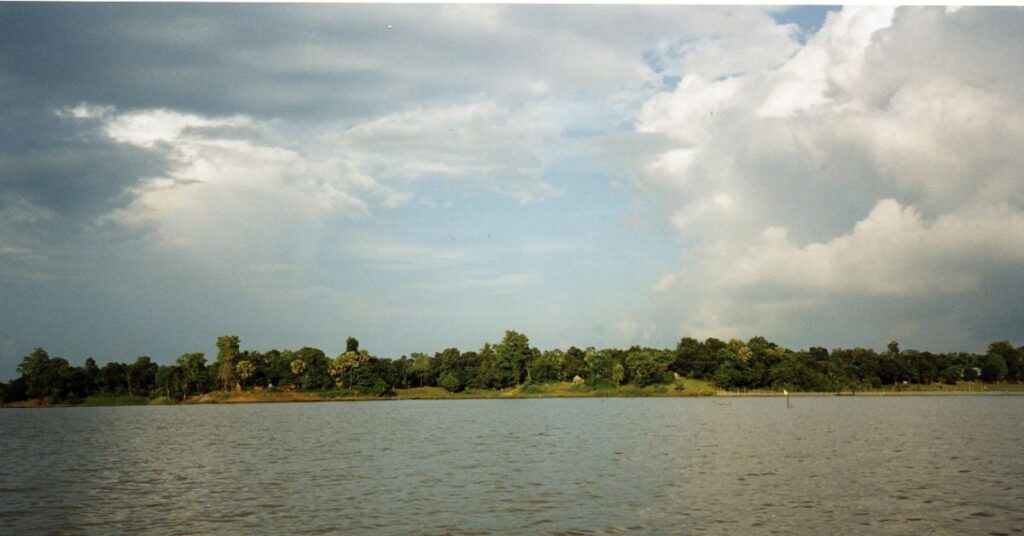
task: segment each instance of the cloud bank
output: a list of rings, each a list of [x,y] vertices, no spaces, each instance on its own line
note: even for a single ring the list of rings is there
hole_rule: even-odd
[[[1016,84],[1024,81],[1024,65],[1011,51],[1020,49],[1021,41],[1006,42],[1006,29],[1024,24],[1021,10],[852,8],[829,14],[821,29],[794,53],[765,58],[761,66],[728,77],[689,70],[673,92],[657,94],[645,103],[635,128],[668,139],[668,147],[638,161],[634,181],[640,193],[661,198],[666,224],[695,245],[683,254],[680,269],[664,274],[652,287],[662,301],[659,314],[672,318],[677,331],[717,336],[767,334],[797,342],[787,331],[802,331],[804,343],[830,340],[829,335],[803,332],[818,317],[839,318],[852,301],[877,310],[879,316],[824,328],[830,333],[848,332],[831,340],[880,344],[898,326],[917,322],[905,305],[917,304],[921,310],[945,307],[956,316],[913,333],[913,343],[927,346],[930,333],[941,333],[956,321],[978,338],[996,333],[980,324],[992,320],[978,300],[982,289],[999,288],[1020,298],[1012,273],[1024,259],[1024,179],[1021,175],[1023,101]],[[1019,319],[1019,308],[1008,314]]]

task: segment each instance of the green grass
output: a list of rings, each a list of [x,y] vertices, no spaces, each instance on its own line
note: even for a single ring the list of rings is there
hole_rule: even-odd
[[[98,406],[125,406],[148,405],[150,402],[148,398],[143,396],[117,395],[96,395],[86,398],[81,405],[93,407]]]
[[[982,382],[971,382],[961,381],[954,385],[939,383],[927,385],[912,384],[904,385],[886,385],[876,388],[857,392],[885,394],[906,392],[911,393],[930,393],[953,392],[964,393],[975,392],[979,393],[994,392],[1024,392],[1024,384],[1018,383],[1008,383],[1004,382],[987,384]]]
[[[687,379],[673,384],[661,384],[638,387],[634,385],[614,386],[595,386],[565,382],[538,384],[526,384],[519,387],[502,390],[467,390],[463,392],[453,393],[439,387],[422,387],[406,389],[397,389],[395,398],[400,400],[419,399],[542,398],[620,397],[683,396],[700,396],[716,394],[717,389],[707,381]]]
[[[597,386],[567,382],[539,384],[526,384],[519,387],[500,390],[467,390],[456,394],[439,387],[421,387],[396,390],[392,399],[405,400],[530,398],[678,397],[719,395],[732,396],[779,396],[781,392],[772,390],[722,391],[707,381],[686,378],[672,383],[640,387],[630,384],[619,386]],[[378,396],[340,389],[325,391],[301,391],[285,392],[275,391],[215,392],[192,398],[188,403],[215,403],[278,402],[332,400],[380,400]],[[955,385],[940,384],[924,385],[887,385],[876,389],[858,390],[855,395],[994,393],[1024,393],[1024,383],[1004,383],[960,382]],[[145,397],[123,395],[113,396],[97,395],[83,400],[81,406],[111,406],[176,404],[180,402],[164,397],[158,397],[152,400]],[[835,394],[829,392],[791,394],[818,396]]]

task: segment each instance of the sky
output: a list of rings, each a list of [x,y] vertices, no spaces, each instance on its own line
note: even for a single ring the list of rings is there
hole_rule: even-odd
[[[1024,341],[1024,11],[1018,8],[437,5],[24,4],[0,4],[0,379],[13,377],[20,359],[38,345],[77,364],[90,355],[100,363],[148,355],[165,364],[188,351],[213,353],[217,335],[238,334],[245,349],[317,347],[335,356],[351,334],[375,355],[390,357],[500,341],[506,329],[524,332],[538,348],[674,346],[683,336],[728,338],[761,335],[788,347],[884,347],[887,342],[936,351],[983,351],[991,340]]]

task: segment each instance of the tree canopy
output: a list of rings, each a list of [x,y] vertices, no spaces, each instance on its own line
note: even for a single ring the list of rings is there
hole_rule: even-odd
[[[242,351],[240,337],[227,334],[216,339],[217,361],[209,366],[203,352],[186,352],[169,364],[158,364],[150,356],[140,356],[130,363],[111,361],[100,367],[91,356],[79,367],[36,347],[17,367],[19,377],[0,385],[0,400],[6,402],[39,399],[73,404],[95,395],[163,396],[172,399],[183,399],[217,390],[246,389],[274,389],[333,390],[385,396],[400,388],[437,387],[453,392],[475,389],[500,389],[551,382],[568,382],[578,377],[589,387],[643,386],[672,383],[682,376],[709,381],[724,390],[781,389],[792,391],[855,391],[889,385],[955,383],[961,381],[1024,382],[1024,347],[1015,347],[1008,341],[994,341],[982,355],[965,352],[939,353],[901,348],[894,340],[881,352],[860,346],[851,349],[814,347],[793,351],[759,336],[745,341],[683,337],[672,350],[634,346],[627,349],[576,348],[541,350],[531,346],[527,335],[509,330],[497,344],[485,343],[480,349],[465,351],[452,347],[431,355],[417,352],[395,359],[377,357],[351,336],[345,342],[346,351],[331,359],[319,348],[305,347],[295,350]]]

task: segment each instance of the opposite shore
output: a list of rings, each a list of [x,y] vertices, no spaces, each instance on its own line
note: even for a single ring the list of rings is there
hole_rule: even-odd
[[[88,398],[80,404],[52,404],[43,398],[4,404],[0,407],[8,408],[100,407],[104,406],[147,405],[245,404],[256,403],[321,402],[400,400],[470,400],[493,399],[578,398],[706,397],[787,397],[880,396],[1014,395],[1024,395],[1024,385],[1011,383],[993,384],[962,382],[955,385],[942,384],[928,385],[899,385],[859,391],[819,392],[791,392],[787,394],[780,390],[720,390],[708,382],[687,379],[672,385],[658,385],[643,387],[628,385],[615,388],[594,388],[565,382],[544,384],[532,384],[501,390],[470,390],[454,393],[438,387],[426,387],[397,389],[385,396],[347,392],[343,390],[313,391],[258,389],[239,391],[217,391],[175,400],[166,397],[118,396],[96,396]]]

